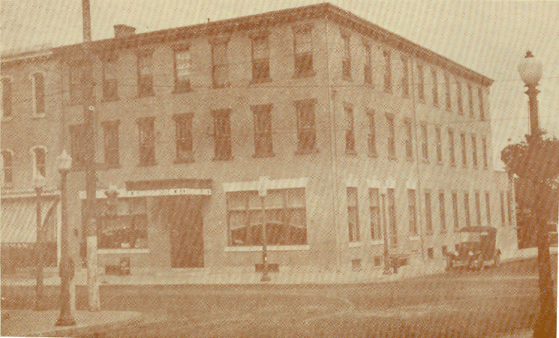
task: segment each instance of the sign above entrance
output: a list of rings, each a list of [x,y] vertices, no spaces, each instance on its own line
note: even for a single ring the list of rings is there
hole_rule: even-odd
[[[118,198],[137,197],[146,197],[169,196],[188,195],[207,196],[211,196],[211,189],[201,189],[181,188],[176,189],[168,189],[146,190],[128,190],[122,189],[118,190]],[[97,190],[96,195],[96,199],[103,199],[107,198],[106,190]],[[86,195],[85,191],[79,191],[79,199],[85,199]]]

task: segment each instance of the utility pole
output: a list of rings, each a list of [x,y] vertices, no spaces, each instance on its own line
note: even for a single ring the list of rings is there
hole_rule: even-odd
[[[91,34],[90,4],[89,0],[82,0],[83,28],[83,55],[84,59],[83,78],[83,94],[84,110],[86,146],[85,163],[86,196],[85,211],[86,240],[87,250],[87,268],[88,302],[90,311],[97,311],[100,309],[99,288],[97,273],[97,231],[95,214],[96,204],[96,183],[95,160],[95,133],[94,129],[95,111],[93,92],[94,84],[92,76]]]

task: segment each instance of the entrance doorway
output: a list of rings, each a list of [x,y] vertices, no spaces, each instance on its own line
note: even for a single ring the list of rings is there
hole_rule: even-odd
[[[204,266],[203,243],[203,228],[202,197],[179,196],[181,197],[169,197],[167,203],[168,208],[165,210],[169,227],[170,240],[171,268],[196,268]]]

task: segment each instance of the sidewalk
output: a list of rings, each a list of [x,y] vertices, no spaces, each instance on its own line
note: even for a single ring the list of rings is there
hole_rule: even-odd
[[[82,311],[74,311],[73,315],[76,322],[76,326],[64,327],[58,327],[54,325],[59,316],[59,310],[38,311],[28,310],[2,310],[1,336],[22,336],[26,337],[37,336],[73,336],[97,330],[107,329],[113,326],[121,325],[138,321],[142,318],[140,312],[124,311],[98,311],[94,312]]]

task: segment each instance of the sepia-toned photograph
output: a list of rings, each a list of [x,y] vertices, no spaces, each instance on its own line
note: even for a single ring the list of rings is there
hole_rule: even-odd
[[[557,296],[559,189],[559,1],[327,0],[1,0],[0,68],[2,105],[0,113],[1,337],[134,337],[368,337],[557,338]]]

